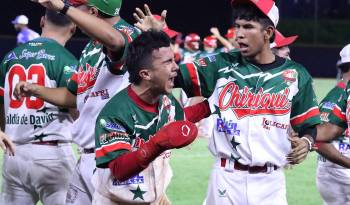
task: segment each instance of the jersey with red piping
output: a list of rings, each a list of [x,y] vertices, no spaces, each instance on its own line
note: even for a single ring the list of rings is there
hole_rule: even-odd
[[[290,124],[296,132],[320,123],[320,119],[318,105],[312,85],[312,79],[304,67],[290,60],[280,59],[281,64],[275,67],[262,70],[258,65],[254,65],[245,60],[238,51],[233,51],[229,53],[224,53],[197,60],[192,63],[180,65],[181,76],[177,85],[184,89],[189,97],[198,96],[211,97],[211,108],[213,112],[214,124],[214,129],[210,144],[210,150],[215,156],[235,160],[250,166],[261,166],[267,163],[271,163],[278,166],[286,165],[286,155],[290,152],[291,147],[288,135]]]
[[[319,106],[321,114],[321,120],[324,122],[329,122],[345,128],[347,128],[345,111],[342,111],[342,108],[338,106],[342,105],[342,102],[346,102],[344,97],[347,95],[345,92],[346,85],[342,82],[339,82],[326,96],[321,102]],[[346,156],[350,158],[350,140],[348,132],[348,128],[344,133],[344,134],[340,136],[335,140],[332,141],[333,146],[341,153]],[[340,169],[344,169],[344,174],[349,175],[349,170],[341,166],[327,160],[322,155],[318,155],[318,166],[327,166]]]

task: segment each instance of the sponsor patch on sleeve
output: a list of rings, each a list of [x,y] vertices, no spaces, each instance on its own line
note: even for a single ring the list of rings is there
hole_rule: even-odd
[[[106,129],[108,130],[120,132],[126,132],[125,128],[119,124],[114,122],[107,121],[104,119],[100,119],[100,125]]]
[[[335,108],[335,103],[329,102],[324,102],[323,104],[322,102],[321,108],[326,109],[333,110],[334,106]]]

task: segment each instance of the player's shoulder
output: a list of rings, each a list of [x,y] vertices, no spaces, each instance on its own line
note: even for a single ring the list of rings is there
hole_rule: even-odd
[[[114,28],[122,32],[128,36],[132,38],[134,38],[141,34],[141,31],[136,27],[130,24],[123,19],[121,17],[120,19],[117,23],[113,25]]]
[[[118,117],[123,117],[125,114],[125,112],[130,111],[130,100],[128,94],[128,87],[123,89],[117,93],[107,102],[103,108],[100,113],[100,116],[109,116],[107,115]]]
[[[286,59],[285,62],[282,67],[284,71],[285,70],[286,70],[290,71],[289,75],[294,74],[292,73],[296,74],[299,80],[299,81],[303,81],[306,82],[312,79],[311,75],[310,74],[306,68],[303,65],[292,60]]]

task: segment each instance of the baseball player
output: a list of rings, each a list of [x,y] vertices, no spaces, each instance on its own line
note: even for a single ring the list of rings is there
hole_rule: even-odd
[[[297,35],[292,36],[288,37],[284,37],[277,29],[275,32],[275,38],[274,42],[270,44],[270,48],[271,47],[274,54],[284,58],[286,58],[290,60],[290,50],[288,46],[294,42],[298,37]]]
[[[75,32],[75,26],[67,17],[50,10],[46,10],[45,16],[41,18],[42,33],[40,37],[19,46],[6,55],[1,64],[0,88],[1,92],[1,109],[5,109],[5,132],[16,145],[16,156],[4,156],[2,189],[1,198],[3,204],[10,205],[24,204],[29,205],[35,205],[39,200],[46,205],[64,205],[70,179],[76,162],[71,144],[71,135],[72,119],[67,109],[63,109],[46,102],[36,97],[23,97],[19,100],[13,96],[15,86],[18,81],[29,82],[50,88],[66,87],[69,79],[76,68],[77,61],[73,55],[63,47]]]
[[[15,30],[19,32],[17,36],[17,45],[25,43],[39,37],[40,36],[39,34],[28,27],[29,20],[27,16],[23,15],[19,15],[12,21],[11,22],[14,26]]]
[[[190,62],[198,58],[198,56],[200,52],[199,48],[200,44],[200,40],[201,40],[199,35],[195,33],[190,33],[185,37],[184,44],[184,48],[181,52],[182,61],[179,63],[185,63]]]
[[[171,94],[178,68],[174,58],[174,53],[170,46],[170,40],[165,33],[151,30],[144,32],[131,43],[129,47],[126,62],[130,76],[129,79],[131,84],[113,97],[103,108],[96,121],[96,161],[98,167],[107,169],[99,169],[93,180],[97,185],[94,195],[93,205],[146,204],[160,204],[159,201],[165,193],[166,188],[170,181],[168,175],[172,175],[168,161],[170,157],[170,152],[165,150],[176,148],[181,148],[191,143],[197,137],[197,129],[195,125],[187,121],[181,121],[186,119],[194,123],[210,114],[210,110],[206,101],[191,107],[183,109],[177,101]]]
[[[213,55],[217,54],[220,51],[217,48],[217,41],[216,37],[212,36],[208,36],[203,39],[203,51],[199,54],[199,58],[204,58]]]
[[[330,143],[317,143],[317,150],[319,154],[318,159],[317,176],[316,181],[317,187],[323,199],[325,205],[350,204],[350,192],[348,188],[350,184],[350,142],[348,133],[347,131],[338,137]],[[320,104],[321,118],[323,122],[335,123],[334,118],[330,117],[338,113],[338,117],[346,115],[340,111],[339,102],[343,100],[342,96],[345,91],[346,85],[350,79],[350,44],[342,49],[340,53],[341,58],[339,66],[342,73],[342,79],[337,84],[337,86],[330,91]]]
[[[312,147],[316,131],[315,125],[320,123],[319,111],[312,85],[311,77],[303,66],[294,62],[274,55],[269,47],[279,18],[278,10],[273,0],[233,0],[236,37],[240,50],[227,53],[223,53],[180,66],[180,73],[176,80],[176,85],[184,89],[189,96],[201,96],[208,97],[213,95],[214,101],[211,105],[214,118],[214,131],[210,141],[209,149],[216,158],[216,162],[210,177],[206,204],[211,205],[219,204],[280,205],[287,204],[284,172],[280,169],[292,158],[296,157],[292,163],[298,163],[305,159],[308,152]],[[299,134],[300,138],[289,139],[288,129],[290,124]],[[290,149],[292,143],[294,148]]]
[[[79,63],[78,73],[72,76],[67,88],[51,90],[35,85],[17,85],[18,94],[22,93],[20,87],[27,87],[29,93],[50,102],[64,107],[71,106],[75,107],[79,110],[80,116],[74,123],[72,131],[73,140],[82,148],[81,156],[75,169],[70,185],[67,196],[67,204],[73,204],[84,205],[91,204],[94,190],[91,180],[96,165],[95,158],[95,143],[94,132],[95,122],[98,114],[102,108],[110,99],[113,95],[128,85],[128,74],[124,65],[125,51],[127,45],[141,32],[120,18],[119,11],[122,1],[120,0],[111,0],[107,2],[98,0],[71,0],[70,3],[78,8],[76,8],[59,0],[38,0],[42,5],[64,13],[86,33],[92,38],[83,51]],[[163,28],[165,14],[163,11],[161,21],[152,21],[153,18],[137,25],[141,26],[147,26],[151,24],[161,30]],[[148,14],[150,12],[147,6]],[[163,22],[158,25],[157,22]]]

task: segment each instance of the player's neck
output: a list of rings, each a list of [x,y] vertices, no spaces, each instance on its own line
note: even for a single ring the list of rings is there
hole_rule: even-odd
[[[248,57],[247,60],[255,64],[269,64],[275,61],[275,56],[272,51],[269,47],[265,46],[262,51],[258,54],[252,57]]]
[[[48,30],[43,30],[41,34],[41,37],[45,38],[49,38],[54,40],[58,42],[60,45],[64,46],[69,39],[71,37],[66,35],[68,34],[63,34],[59,32]]]
[[[154,104],[158,102],[160,97],[160,94],[155,94],[149,86],[146,86],[141,83],[140,85],[136,85],[132,84],[131,87],[133,90],[137,95],[140,98],[145,102],[149,103],[150,104]]]

